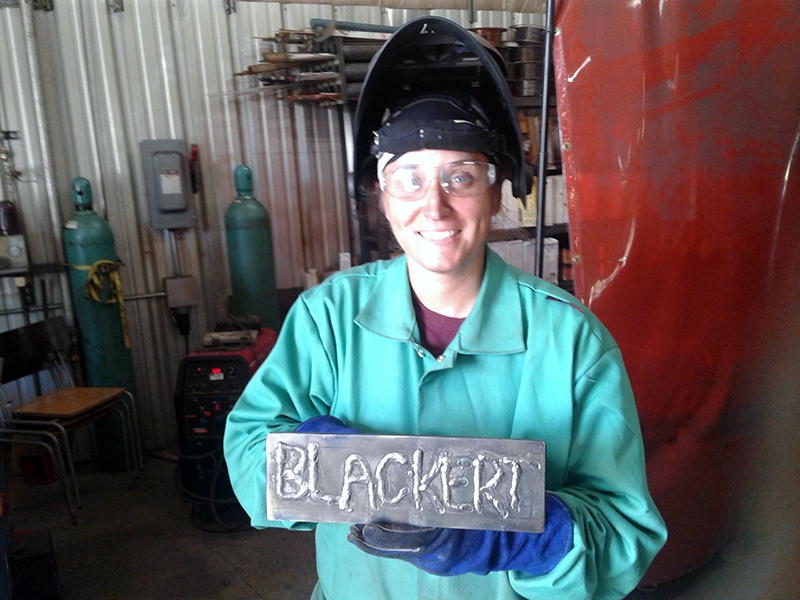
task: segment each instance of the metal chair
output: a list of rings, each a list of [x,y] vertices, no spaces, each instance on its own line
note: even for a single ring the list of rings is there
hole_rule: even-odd
[[[71,345],[65,320],[59,316],[19,328],[0,333],[0,355],[4,363],[0,378],[3,384],[33,376],[35,397],[11,407],[6,398],[3,408],[3,421],[0,425],[0,443],[15,444],[29,444],[45,447],[50,456],[65,495],[73,522],[77,522],[74,507],[82,507],[70,444],[72,432],[92,424],[114,411],[121,417],[124,449],[129,485],[133,486],[133,474],[143,466],[134,397],[122,388],[76,387],[64,356]],[[50,374],[55,390],[40,394],[39,376],[43,371]]]
[[[66,498],[67,504],[74,524],[75,516],[69,486],[66,462],[62,449],[68,446],[68,439],[66,431],[60,425],[17,419],[13,419],[10,410],[10,404],[5,396],[2,386],[0,384],[0,444],[12,446],[32,446],[42,449],[49,457]],[[3,478],[10,470],[11,454],[2,454],[3,463],[2,468]],[[70,462],[70,475],[75,486],[75,479],[74,466]],[[0,378],[3,371],[4,357],[0,356]]]

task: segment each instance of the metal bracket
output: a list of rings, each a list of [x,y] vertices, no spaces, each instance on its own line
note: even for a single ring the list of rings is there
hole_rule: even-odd
[[[2,130],[0,133],[0,139],[5,141],[6,140],[19,140],[19,131],[14,131]]]
[[[0,8],[9,7],[18,7],[21,5],[20,4],[19,0],[0,0]]]
[[[108,5],[109,9],[113,12],[124,12],[124,4],[123,0],[107,0]]]
[[[53,0],[28,0],[28,3],[32,5],[33,10],[51,11],[54,10]]]
[[[235,0],[223,0],[223,4],[225,15],[229,15],[236,12],[236,4]]]

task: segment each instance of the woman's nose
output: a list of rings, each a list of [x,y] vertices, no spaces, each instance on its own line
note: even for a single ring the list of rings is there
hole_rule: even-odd
[[[438,180],[433,182],[423,200],[424,204],[422,208],[423,214],[429,219],[433,221],[438,221],[446,214],[449,209],[449,196]]]

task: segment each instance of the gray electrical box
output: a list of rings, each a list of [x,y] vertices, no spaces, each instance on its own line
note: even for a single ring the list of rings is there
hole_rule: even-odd
[[[197,222],[191,204],[191,191],[186,144],[185,140],[168,140],[144,140],[140,142],[142,161],[150,210],[151,227],[155,229],[176,229],[194,227]]]
[[[168,308],[179,308],[195,306],[198,304],[199,292],[199,288],[196,280],[191,276],[178,276],[163,279],[164,284]]]

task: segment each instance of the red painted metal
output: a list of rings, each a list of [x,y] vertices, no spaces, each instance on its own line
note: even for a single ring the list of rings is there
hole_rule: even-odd
[[[686,574],[708,561],[723,546],[733,525],[739,489],[747,475],[753,396],[762,338],[780,317],[766,312],[785,278],[784,268],[796,268],[800,230],[800,5],[792,0],[674,2],[562,0],[556,12],[555,63],[575,270],[576,293],[605,323],[620,344],[635,391],[645,439],[651,491],[666,520],[671,538],[643,581],[656,584]]]

